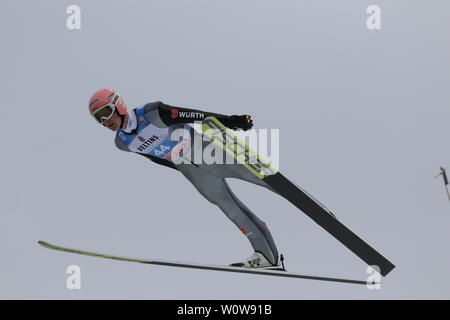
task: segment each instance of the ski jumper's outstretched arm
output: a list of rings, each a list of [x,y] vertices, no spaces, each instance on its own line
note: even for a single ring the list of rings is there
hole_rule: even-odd
[[[247,130],[253,128],[253,122],[250,115],[233,115],[229,116],[225,115],[208,112],[199,110],[172,106],[159,102],[158,107],[159,116],[164,123],[168,126],[175,124],[186,123],[192,123],[196,121],[200,121],[208,117],[214,117],[216,118],[227,127],[231,129],[240,129]]]

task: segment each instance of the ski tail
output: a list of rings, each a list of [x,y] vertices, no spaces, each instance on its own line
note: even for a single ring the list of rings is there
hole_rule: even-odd
[[[264,181],[276,190],[281,190],[280,194],[297,207],[314,221],[327,231],[370,266],[378,267],[381,275],[385,276],[392,271],[395,267],[392,263],[365,242],[349,229],[335,218],[329,215],[328,211],[324,209],[321,205],[312,199],[279,172],[276,174],[265,178]]]

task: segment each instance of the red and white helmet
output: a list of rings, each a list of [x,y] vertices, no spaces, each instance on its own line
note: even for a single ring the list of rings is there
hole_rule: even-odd
[[[90,114],[94,116],[94,113],[100,109],[108,106],[112,109],[116,111],[119,115],[123,116],[122,125],[127,123],[129,115],[126,104],[123,98],[118,94],[116,90],[108,88],[104,88],[106,89],[101,89],[97,91],[93,94],[89,100],[89,110]],[[101,122],[96,116],[97,121]]]

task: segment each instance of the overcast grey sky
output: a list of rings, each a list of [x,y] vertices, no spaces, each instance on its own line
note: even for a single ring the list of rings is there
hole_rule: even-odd
[[[3,0],[0,13],[2,125],[0,131],[5,140],[2,150],[0,172],[1,247],[0,298],[54,298],[71,299],[114,298],[157,299],[337,299],[450,298],[448,289],[450,206],[441,180],[433,179],[441,166],[450,166],[450,151],[448,144],[450,49],[448,40],[450,1],[320,0],[313,1],[163,0],[135,1],[39,1]],[[350,285],[182,269],[117,262],[49,251],[35,244],[40,239],[72,247],[129,256],[220,264],[238,261],[251,254],[250,244],[221,211],[202,198],[180,173],[154,164],[144,158],[117,150],[111,133],[98,126],[87,112],[88,97],[101,87],[116,87],[132,108],[157,99],[170,104],[229,114],[252,114],[257,128],[280,128],[281,171],[328,206],[342,222],[398,266],[385,280],[381,291]],[[290,270],[306,274],[365,279],[366,265],[287,201],[261,188],[241,182],[230,182],[239,197],[268,225]],[[373,3],[381,7],[382,30],[370,32],[366,27],[366,8]],[[68,290],[65,285],[68,265],[80,265],[82,272],[82,290]],[[81,6],[82,30],[66,29],[66,9],[71,3]]]

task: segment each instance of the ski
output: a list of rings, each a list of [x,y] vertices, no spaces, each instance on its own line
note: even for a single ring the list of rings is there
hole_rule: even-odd
[[[293,204],[338,240],[360,258],[370,266],[378,266],[381,276],[385,276],[395,268],[393,264],[349,229],[346,226],[336,219],[334,215],[308,195],[306,192],[278,172],[277,174],[268,177],[264,179],[270,186],[279,192],[282,196]]]
[[[302,274],[292,273],[281,270],[273,270],[253,269],[247,268],[204,264],[194,263],[159,260],[154,260],[134,258],[111,255],[75,249],[54,245],[44,241],[38,241],[39,245],[45,248],[58,251],[71,253],[93,257],[115,260],[120,261],[147,264],[174,267],[218,271],[259,275],[293,278],[322,281],[343,283],[365,285],[376,285],[380,283],[356,280],[336,278],[316,276],[300,275]]]
[[[264,181],[280,194],[328,232],[370,266],[376,266],[380,270],[380,274],[385,276],[395,268],[392,263],[365,242],[338,220],[336,218],[332,212],[301,188],[290,181],[276,169],[266,162],[255,152],[244,143],[239,140],[234,133],[214,117],[208,117],[202,121],[202,130],[204,134],[238,162],[243,165],[256,176]]]

